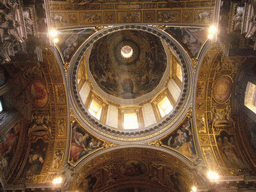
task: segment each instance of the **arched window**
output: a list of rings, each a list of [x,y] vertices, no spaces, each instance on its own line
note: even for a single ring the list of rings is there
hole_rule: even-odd
[[[98,103],[98,102],[93,99],[91,103],[89,108],[89,112],[96,118],[99,120],[100,120],[102,109],[102,105]]]
[[[173,106],[172,106],[170,101],[169,100],[167,96],[165,96],[157,105],[160,113],[162,117],[163,117],[169,113],[173,108]]]
[[[3,107],[1,97],[0,100],[0,113],[3,112]]]
[[[256,115],[256,85],[250,82],[248,82],[247,85],[245,94],[245,98],[244,102],[245,106],[255,113]]]
[[[123,125],[124,129],[138,129],[139,127],[138,119],[137,114],[138,113],[124,113],[124,123]]]

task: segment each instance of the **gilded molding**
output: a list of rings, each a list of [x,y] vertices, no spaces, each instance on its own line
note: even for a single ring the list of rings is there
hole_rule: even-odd
[[[195,73],[198,65],[198,59],[196,58],[192,58],[191,61],[193,69],[193,73]]]
[[[103,148],[107,148],[116,146],[117,144],[111,142],[105,141],[104,142],[102,146]]]
[[[167,28],[167,26],[165,25],[153,25],[153,27],[154,27],[161,30],[165,31]]]
[[[162,146],[162,142],[159,138],[159,140],[156,140],[148,143],[148,145],[153,145],[158,147]]]
[[[64,61],[64,65],[65,75],[67,75],[68,70],[70,66],[70,63],[66,61],[65,63]]]

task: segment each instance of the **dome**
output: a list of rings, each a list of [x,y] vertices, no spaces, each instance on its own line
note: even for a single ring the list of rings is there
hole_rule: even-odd
[[[89,58],[89,69],[93,78],[99,87],[101,89],[106,93],[113,96],[124,99],[135,99],[150,92],[156,88],[160,81],[166,69],[167,59],[164,48],[160,39],[154,35],[143,31],[131,30],[124,30],[122,31],[118,31],[103,37],[94,43]]]
[[[76,115],[80,118],[82,124],[84,123],[88,125],[92,123],[98,125],[97,133],[101,132],[105,136],[114,138],[111,135],[118,139],[123,137],[127,138],[132,135],[139,140],[145,135],[150,139],[152,134],[157,131],[163,132],[179,122],[178,116],[185,114],[180,112],[182,108],[187,110],[189,91],[186,55],[178,43],[169,35],[164,33],[157,29],[148,27],[137,26],[122,26],[104,29],[94,34],[83,43],[71,61],[71,66],[74,70],[70,76],[73,89],[74,87],[73,98],[74,104],[80,109]],[[91,129],[96,129],[94,124]]]

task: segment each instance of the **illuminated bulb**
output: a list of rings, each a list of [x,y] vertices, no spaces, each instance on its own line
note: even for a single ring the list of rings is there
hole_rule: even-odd
[[[207,174],[209,179],[212,180],[218,180],[219,176],[216,172],[209,171],[208,174]]]
[[[191,192],[197,192],[197,188],[194,186],[193,185],[192,190]]]
[[[63,183],[62,182],[62,177],[58,177],[56,178],[51,182],[55,185]]]
[[[54,43],[58,43],[59,41],[59,39],[58,38],[54,38],[53,41]]]
[[[57,30],[54,29],[50,31],[49,34],[51,37],[56,37],[58,34]]]
[[[217,28],[215,26],[211,26],[209,29],[209,33],[211,34],[215,34],[217,32]]]
[[[208,37],[208,39],[213,39],[213,34],[209,34]]]

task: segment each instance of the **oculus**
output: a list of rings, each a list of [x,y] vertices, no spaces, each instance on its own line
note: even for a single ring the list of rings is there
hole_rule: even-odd
[[[130,58],[133,54],[133,50],[130,46],[126,45],[127,46],[123,46],[121,50],[121,55],[125,58]]]

